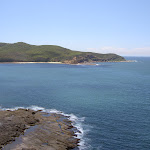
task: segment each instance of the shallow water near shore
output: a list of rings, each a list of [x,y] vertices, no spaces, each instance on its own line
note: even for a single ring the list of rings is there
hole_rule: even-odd
[[[24,135],[22,135],[20,136],[14,139],[16,140],[10,143],[5,146],[3,146],[5,147],[1,149],[3,150],[7,150],[14,149],[16,145],[22,143],[22,136],[26,135],[31,132],[35,130],[37,126],[38,125],[32,126],[28,129],[26,129]]]
[[[149,115],[150,113],[150,57],[130,57],[129,60],[137,60],[137,62],[132,62],[126,63],[122,62],[118,63],[98,63],[101,65],[76,65],[54,64],[0,64],[0,104],[2,108],[28,107],[34,109],[39,109],[39,107],[45,111],[52,111],[57,112],[61,111],[65,114],[71,114],[72,119],[76,120],[76,125],[83,133],[80,135],[82,139],[80,149],[95,150],[145,150],[149,150],[150,146],[150,127],[149,129],[150,119]]]

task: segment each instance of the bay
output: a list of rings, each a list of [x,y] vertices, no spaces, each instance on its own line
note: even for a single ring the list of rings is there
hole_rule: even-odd
[[[150,150],[150,69],[150,57],[128,57],[125,59],[136,60],[135,62],[125,63],[122,62],[118,63],[99,63],[93,66],[87,65],[76,65],[54,64],[0,64],[0,104],[1,108],[30,107],[42,107],[45,109],[55,109],[68,114],[73,114],[79,118],[78,123],[83,132],[81,145],[80,149],[95,150]]]

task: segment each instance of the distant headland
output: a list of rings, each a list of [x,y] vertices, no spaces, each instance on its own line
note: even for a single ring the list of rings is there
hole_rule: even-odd
[[[12,43],[14,44],[8,43],[0,43],[0,62],[46,62],[51,63],[56,62],[56,63],[75,64],[81,63],[100,62],[122,62],[126,61],[124,57],[120,56],[119,55],[110,53],[111,54],[105,54],[89,52],[85,52],[75,51],[65,48],[59,46],[51,45],[42,45],[36,46],[38,45],[31,45],[23,42],[20,42],[16,43]]]

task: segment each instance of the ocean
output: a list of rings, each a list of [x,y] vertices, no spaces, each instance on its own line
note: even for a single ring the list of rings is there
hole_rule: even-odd
[[[61,113],[65,115],[68,114],[74,123],[74,125],[82,132],[79,136],[81,140],[79,148],[85,150],[150,150],[150,57],[125,57],[129,60],[136,60],[135,62],[101,63],[97,63],[97,65],[76,65],[54,64],[45,64],[47,63],[39,64],[0,64],[0,105],[1,109],[11,108],[14,109],[18,107],[29,108],[36,110],[41,109],[44,111]]]

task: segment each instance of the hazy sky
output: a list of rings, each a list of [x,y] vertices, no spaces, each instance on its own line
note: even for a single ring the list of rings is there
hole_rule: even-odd
[[[26,42],[30,44],[43,45],[47,44],[50,45],[58,45],[75,50],[86,51],[90,51],[102,53],[108,53],[113,52],[121,55],[150,56],[150,0],[0,0],[0,42],[5,42],[12,43],[21,41]]]

